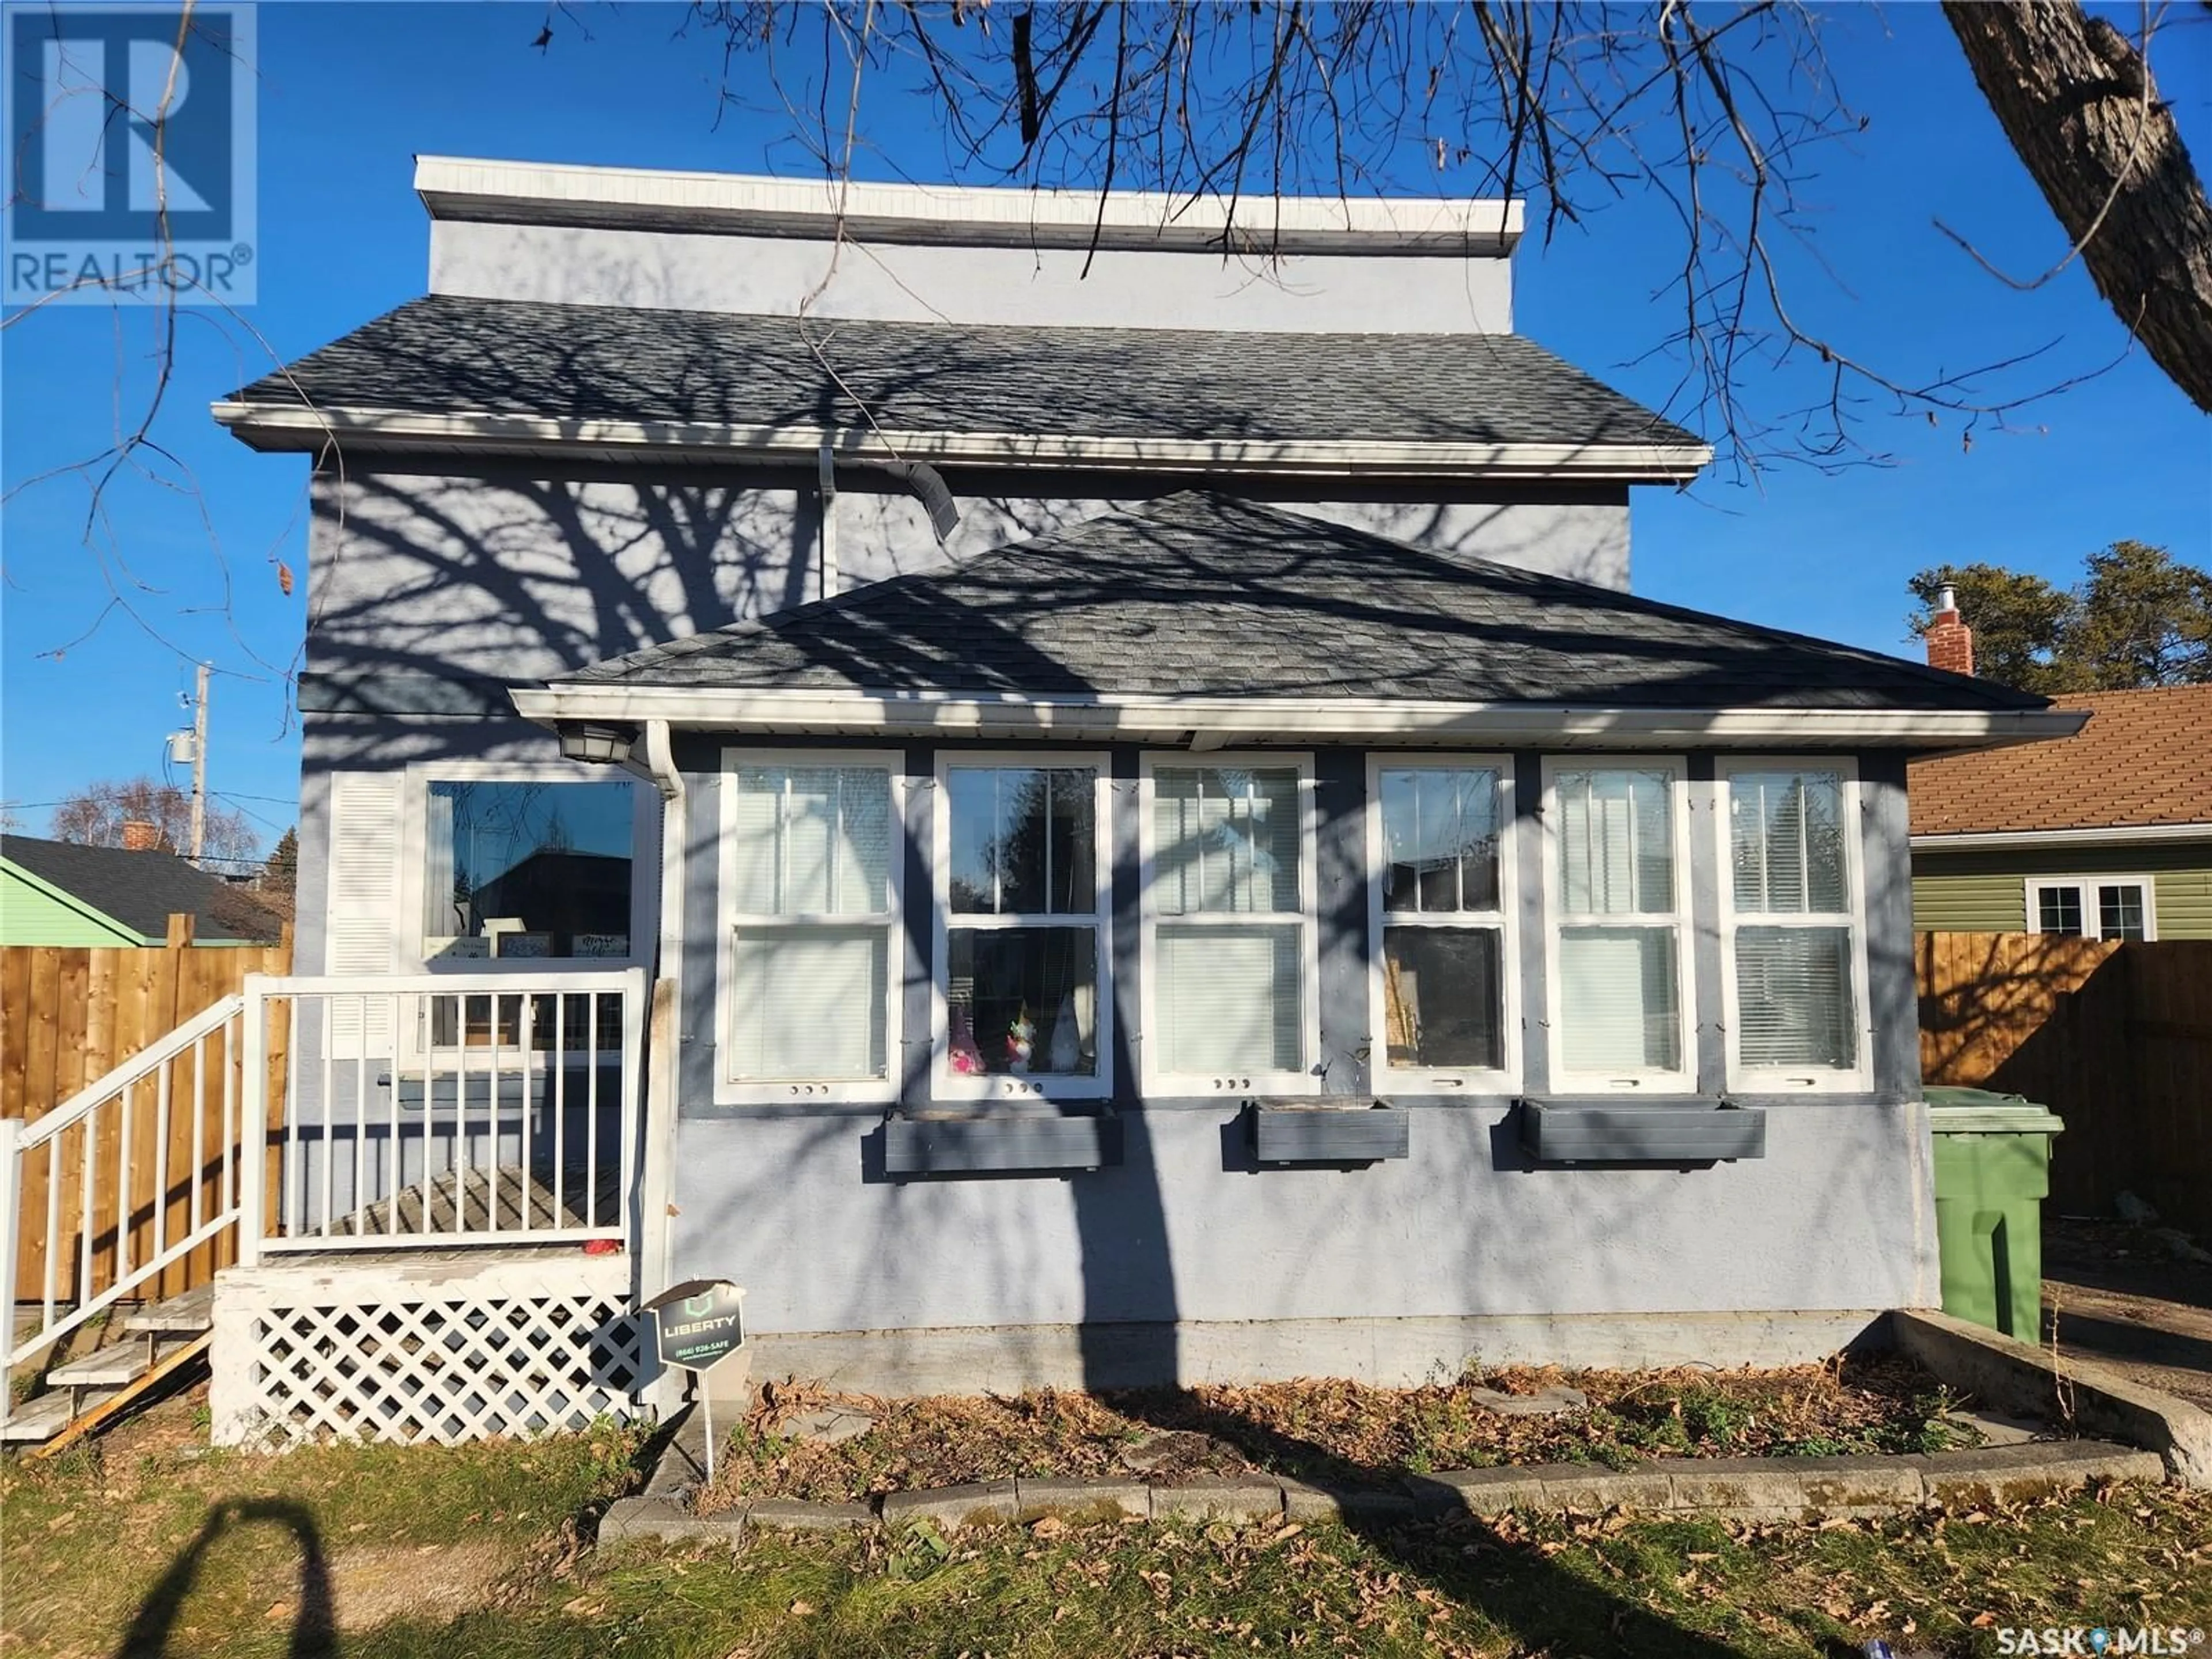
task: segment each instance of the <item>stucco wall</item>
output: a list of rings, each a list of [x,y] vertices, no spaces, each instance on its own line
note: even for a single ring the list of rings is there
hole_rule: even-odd
[[[818,597],[821,505],[814,475],[728,468],[556,468],[516,463],[489,463],[476,472],[359,465],[316,477],[306,669],[315,673],[347,672],[533,679]],[[1486,558],[1621,587],[1628,581],[1626,488],[1437,491],[1375,485],[1360,499],[1339,480],[1304,489],[1279,481],[1219,481],[1254,497],[1419,543],[1451,556]],[[958,529],[940,548],[919,501],[878,473],[842,474],[834,502],[841,588],[954,561],[1193,485],[1190,478],[953,473],[947,477],[963,513]]]
[[[1252,1171],[1232,1099],[1139,1098],[1133,1058],[1142,1041],[1136,882],[1125,824],[1116,846],[1113,959],[1118,1109],[1125,1116],[1124,1164],[1066,1177],[890,1181],[882,1174],[880,1108],[716,1107],[714,981],[721,925],[713,874],[720,781],[709,745],[697,742],[684,756],[691,790],[673,1273],[730,1275],[749,1286],[748,1317],[763,1334],[1108,1322],[1168,1328],[1197,1320],[1335,1321],[1375,1316],[1455,1319],[1543,1314],[1768,1313],[1876,1309],[1929,1299],[1933,1244],[1914,1023],[1901,763],[1881,756],[1862,757],[1875,1088],[1865,1096],[1771,1099],[1767,1157],[1708,1169],[1532,1170],[1520,1153],[1505,1098],[1391,1098],[1414,1109],[1410,1158],[1358,1170]],[[1364,1094],[1370,1047],[1361,753],[1323,750],[1317,759],[1321,1049],[1328,1093]],[[1711,757],[1690,757],[1698,1086],[1715,1095],[1725,1087]],[[1536,755],[1516,757],[1525,1093],[1548,1087]],[[927,885],[908,860],[908,1104],[926,1103]],[[1116,817],[1133,815],[1137,752],[1115,751]],[[933,750],[908,750],[908,777],[930,775]]]
[[[927,322],[1356,332],[1499,332],[1512,329],[1510,263],[1497,257],[1303,254],[1280,260],[1201,252],[1102,247],[1085,276],[1085,249],[860,243],[836,256],[825,240],[437,221],[431,229],[430,290],[435,293],[561,302],[793,315],[811,294],[811,315]]]

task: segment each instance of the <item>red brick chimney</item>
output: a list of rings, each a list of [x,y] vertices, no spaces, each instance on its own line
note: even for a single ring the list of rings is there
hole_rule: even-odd
[[[158,850],[161,845],[161,833],[159,826],[151,821],[138,819],[125,819],[122,824],[122,847],[125,851],[147,851]]]
[[[1934,611],[1923,635],[1928,664],[1933,667],[1969,676],[1975,673],[1972,630],[1962,623],[1954,588],[1947,586],[1939,591]]]

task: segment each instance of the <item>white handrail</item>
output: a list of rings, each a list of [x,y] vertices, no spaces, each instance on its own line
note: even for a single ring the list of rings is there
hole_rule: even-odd
[[[243,1009],[245,999],[234,992],[163,1036],[155,1045],[131,1057],[62,1103],[23,1125],[21,1146],[27,1152],[75,1125],[127,1085],[134,1083],[175,1059],[210,1033],[226,1024]]]

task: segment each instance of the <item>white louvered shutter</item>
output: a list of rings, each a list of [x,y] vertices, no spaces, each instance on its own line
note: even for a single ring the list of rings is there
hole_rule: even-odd
[[[404,774],[381,771],[333,773],[329,794],[329,874],[325,921],[325,971],[331,975],[391,975],[398,966]],[[332,1055],[338,1059],[387,1056],[392,1049],[390,1006],[386,998],[367,999],[365,1048],[362,1000],[337,998],[331,1012]]]

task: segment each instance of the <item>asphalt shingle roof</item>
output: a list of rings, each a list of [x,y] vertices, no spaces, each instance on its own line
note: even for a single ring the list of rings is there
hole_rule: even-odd
[[[1912,834],[2026,832],[2062,830],[2212,824],[2212,684],[2130,691],[2067,695],[2052,700],[2057,708],[2092,710],[2090,723],[2073,737],[2018,748],[1916,763],[1910,776]]]
[[[1763,706],[1973,710],[2041,708],[2043,699],[1874,653],[1651,602],[1619,592],[1481,560],[1455,558],[1274,507],[1193,491],[988,553],[946,572],[910,575],[614,659],[562,678],[562,683],[1024,695],[1074,699],[1093,695],[1279,696],[1677,708]]]
[[[1524,338],[1510,335],[1303,334],[816,320],[771,317],[430,295],[413,301],[233,395],[252,404],[385,409],[417,414],[464,411],[559,418],[823,428],[872,422],[886,430],[1199,440],[1695,445],[1700,441]]]
[[[168,915],[179,911],[194,915],[196,939],[275,941],[282,930],[281,919],[218,878],[195,868],[173,854],[158,851],[131,851],[9,835],[0,837],[0,856],[144,937],[159,939],[166,934]]]

